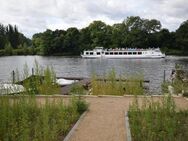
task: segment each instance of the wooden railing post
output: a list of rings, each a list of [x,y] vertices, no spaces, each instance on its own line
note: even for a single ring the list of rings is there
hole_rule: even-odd
[[[163,82],[167,81],[166,80],[166,71],[164,69],[164,73]]]
[[[13,69],[12,74],[12,83],[15,83],[15,71]]]

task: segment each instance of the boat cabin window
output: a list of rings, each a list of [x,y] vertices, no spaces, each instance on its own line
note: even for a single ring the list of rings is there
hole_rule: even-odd
[[[132,52],[128,52],[128,55],[132,55]]]
[[[109,55],[109,52],[105,52],[105,55]]]
[[[127,52],[124,52],[124,55],[127,55]]]
[[[97,55],[100,55],[100,52],[97,52]]]
[[[93,52],[90,52],[90,55],[93,55]]]
[[[110,52],[110,55],[113,55],[113,52]]]
[[[142,53],[143,52],[138,52],[138,55],[141,55]]]
[[[120,52],[119,51],[119,55],[122,55],[124,53]]]
[[[89,52],[86,52],[86,55],[89,55]]]
[[[137,53],[138,52],[133,52],[133,55],[136,55]]]
[[[114,52],[115,55],[118,55],[118,52]]]

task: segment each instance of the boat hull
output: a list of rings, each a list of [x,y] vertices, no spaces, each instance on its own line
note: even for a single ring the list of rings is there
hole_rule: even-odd
[[[93,55],[95,56],[87,55],[82,55],[81,54],[82,58],[95,59],[99,58],[114,59],[156,59],[165,58],[165,55],[159,56],[140,56],[142,55],[138,56],[127,56],[129,55],[123,56],[101,56]]]

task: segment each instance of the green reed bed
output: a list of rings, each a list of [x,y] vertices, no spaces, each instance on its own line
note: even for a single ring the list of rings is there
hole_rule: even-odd
[[[175,103],[174,102],[172,97],[170,96],[164,96],[164,98],[160,101],[155,101],[151,99],[148,100],[147,98],[144,99],[142,104],[139,104],[137,97],[130,107],[130,109],[128,113],[130,126],[131,131],[132,141],[186,141],[188,138],[188,110],[186,111],[176,111]]]
[[[48,95],[59,94],[60,92],[60,87],[56,82],[56,74],[53,68],[48,66],[45,68],[41,67],[38,63],[39,62],[35,61],[34,67],[33,69],[33,73],[35,74],[31,75],[29,74],[29,70],[27,64],[25,64],[23,70],[22,75],[19,74],[22,74],[17,71],[16,72],[15,78],[16,83],[20,83],[24,86],[25,90],[24,94],[31,95],[38,95],[36,94]],[[23,81],[20,81],[20,77],[21,79]]]
[[[41,104],[37,101],[36,97],[28,97],[24,96],[16,97],[1,96],[0,99],[0,141],[55,141],[62,140],[84,111],[87,110],[87,106],[86,102],[80,99],[72,98],[66,105],[62,99],[56,100],[49,100],[44,98],[43,104]]]
[[[143,81],[143,77],[142,77],[138,75],[126,77],[124,76],[117,76],[115,71],[113,69],[111,72],[110,70],[106,76],[104,76],[105,79],[98,80],[98,77],[95,75],[92,76],[91,85],[92,94],[95,95],[116,95],[120,96],[128,94],[137,95],[142,95],[144,94]]]

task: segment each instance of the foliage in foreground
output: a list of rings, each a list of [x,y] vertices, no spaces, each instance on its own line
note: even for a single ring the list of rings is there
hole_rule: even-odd
[[[188,137],[188,111],[178,111],[180,112],[175,111],[175,104],[171,96],[164,96],[162,100],[156,102],[152,99],[148,100],[147,98],[144,99],[142,105],[139,105],[137,97],[131,106],[130,105],[130,109],[128,113],[131,131],[132,140],[135,141],[186,141]]]
[[[62,99],[55,100],[45,99],[41,103],[37,101],[35,97],[19,97],[15,98],[5,97],[1,96],[0,100],[0,138],[1,141],[53,141],[62,140],[66,135],[75,122],[76,122],[81,114],[86,110],[88,105],[83,100],[77,99],[69,100],[69,104],[65,104]]]
[[[93,75],[91,83],[92,94],[95,95],[119,95],[119,96],[127,94],[137,95],[141,95],[144,94],[143,82],[143,78],[141,76],[127,77],[127,78],[122,76],[118,77],[117,76],[115,71],[113,70],[112,70],[108,72],[107,76],[104,77],[105,79],[98,80],[98,77],[94,75]]]

